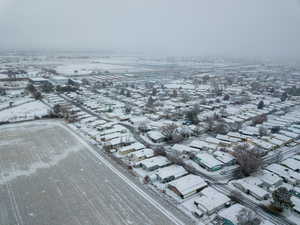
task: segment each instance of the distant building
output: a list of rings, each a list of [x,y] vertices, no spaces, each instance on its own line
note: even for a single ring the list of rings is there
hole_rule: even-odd
[[[48,79],[37,77],[39,78],[29,78],[30,83],[36,85],[40,85],[49,83],[49,80]]]
[[[64,85],[68,84],[69,78],[68,78],[61,76],[53,76],[55,77],[51,77],[50,80],[54,85]]]

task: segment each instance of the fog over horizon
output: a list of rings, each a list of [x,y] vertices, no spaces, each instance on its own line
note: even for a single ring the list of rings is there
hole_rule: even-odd
[[[33,0],[26,1],[14,0],[0,0],[0,49],[45,49],[105,50],[131,52],[141,52],[151,55],[167,55],[197,56],[212,55],[235,57],[256,57],[286,60],[295,60],[300,61],[300,0],[294,0],[184,0],[111,0],[107,1],[97,0],[76,1],[72,0],[53,0],[49,1]]]

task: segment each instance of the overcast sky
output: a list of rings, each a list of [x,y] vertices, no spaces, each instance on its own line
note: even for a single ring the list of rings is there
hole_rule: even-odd
[[[300,0],[294,0],[0,0],[0,48],[31,48],[61,49],[96,49],[138,51],[150,54],[173,55],[199,55],[254,56],[288,58],[300,59]]]

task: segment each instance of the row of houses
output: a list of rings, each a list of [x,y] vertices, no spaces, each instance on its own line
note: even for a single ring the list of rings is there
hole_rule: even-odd
[[[290,185],[290,187],[294,187],[300,184],[300,159],[299,155],[296,155],[291,158],[289,158],[279,163],[272,164],[266,167],[266,168],[250,177],[244,178],[237,180],[232,181],[231,184],[238,189],[243,192],[252,196],[258,200],[266,200],[270,198],[273,191],[279,187],[286,184]],[[300,197],[300,191],[298,194]]]

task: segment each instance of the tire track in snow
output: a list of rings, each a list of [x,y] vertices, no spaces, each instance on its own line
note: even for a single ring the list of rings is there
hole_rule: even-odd
[[[108,161],[104,158],[98,153],[90,146],[79,136],[71,129],[63,126],[64,128],[70,130],[72,134],[76,137],[78,141],[82,143],[89,151],[89,152],[97,158],[104,164],[114,173],[118,176],[133,189],[156,208],[157,209],[173,222],[174,224],[179,225],[186,225],[170,212],[162,206],[156,201],[141,189],[131,181],[119,171]]]

